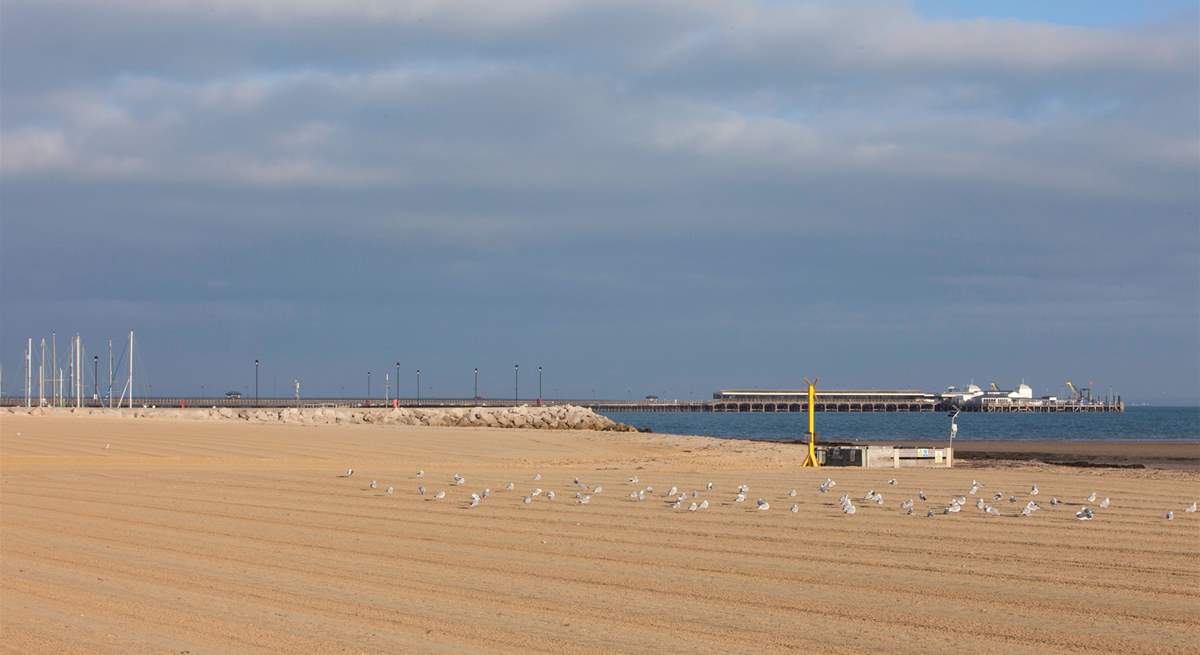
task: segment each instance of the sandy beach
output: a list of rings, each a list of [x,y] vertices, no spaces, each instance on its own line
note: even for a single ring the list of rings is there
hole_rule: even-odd
[[[1200,474],[1194,466],[1156,466],[1131,444],[1042,445],[1077,460],[1103,453],[1148,463],[1145,469],[1076,468],[1031,461],[970,459],[954,470],[799,470],[802,451],[796,445],[615,432],[341,425],[313,426],[5,415],[0,418],[0,651],[16,653],[933,653],[1196,653],[1200,622],[1200,514],[1183,512],[1200,494]],[[925,517],[968,489],[974,478],[985,484],[979,496],[1006,495],[994,517],[968,506],[959,514]],[[711,500],[707,511],[672,510],[661,496],[673,485]],[[1113,501],[1087,523],[1073,516],[1092,491]],[[1154,451],[1165,458],[1195,458],[1195,443]],[[1018,516],[1036,482],[1042,510],[1027,518]],[[898,506],[920,490],[930,498],[909,517]],[[575,477],[595,489],[587,506],[575,503]],[[845,517],[836,504],[841,492],[851,495],[860,511]],[[557,492],[556,500],[521,501],[534,487]],[[488,488],[494,493],[477,508],[468,509],[469,494]],[[886,496],[883,506],[859,500],[872,488]],[[655,489],[643,503],[627,496],[648,484]],[[747,503],[733,502],[738,484],[751,487]],[[838,483],[828,495],[816,489],[828,475]],[[771,503],[769,512],[753,509],[759,497]],[[461,487],[449,484],[455,472],[467,478]]]

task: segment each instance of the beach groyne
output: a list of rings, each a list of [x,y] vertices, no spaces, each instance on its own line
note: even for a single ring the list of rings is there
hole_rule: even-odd
[[[541,406],[522,406],[504,407],[414,408],[242,408],[119,408],[7,408],[7,413],[35,416],[65,416],[192,420],[232,421],[302,425],[368,424],[405,426],[515,428],[557,430],[581,430],[635,432],[637,428],[614,421],[587,408],[571,405]]]

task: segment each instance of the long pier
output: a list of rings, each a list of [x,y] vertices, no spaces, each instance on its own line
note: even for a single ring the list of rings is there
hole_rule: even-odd
[[[457,407],[504,407],[539,404],[548,406],[569,405],[587,407],[599,413],[691,412],[736,413],[795,413],[808,412],[807,402],[770,401],[759,399],[665,400],[521,399],[517,400],[454,398],[413,399],[326,398],[249,398],[156,396],[135,398],[134,407],[183,408],[282,408],[293,407],[434,408]],[[954,409],[948,401],[935,398],[829,398],[823,401],[819,392],[813,411],[850,413],[901,412],[940,412]],[[989,403],[959,408],[965,412],[1008,413],[1108,412],[1124,412],[1124,403],[1116,402],[1038,399],[1031,401],[1004,403]],[[24,397],[6,396],[0,399],[0,407],[25,406]],[[82,406],[94,408],[107,406],[106,400],[84,399]],[[72,407],[74,403],[62,403],[62,407]]]

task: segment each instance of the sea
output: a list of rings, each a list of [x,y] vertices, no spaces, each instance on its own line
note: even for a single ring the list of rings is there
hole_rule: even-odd
[[[1106,440],[1185,441],[1200,440],[1200,407],[1138,407],[1128,407],[1124,413],[960,413],[957,440]],[[671,413],[605,412],[606,416],[620,422],[659,433],[770,441],[806,440],[807,418],[804,413],[709,413],[691,412]],[[924,442],[948,437],[950,420],[944,412],[924,413],[899,412],[887,413],[816,413],[818,440],[920,440]]]

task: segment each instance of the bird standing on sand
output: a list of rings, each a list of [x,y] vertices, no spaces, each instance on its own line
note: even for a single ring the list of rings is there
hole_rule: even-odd
[[[510,491],[514,490],[514,483],[510,482],[505,485],[505,490]]]
[[[1185,513],[1196,513],[1198,508],[1197,506],[1197,502],[1193,501],[1193,503],[1185,508]]]
[[[701,501],[700,506],[699,504],[699,509],[707,509],[709,506],[709,502],[706,498],[705,500]]]
[[[678,494],[678,490],[676,486],[672,486],[669,491],[664,495],[667,497],[673,497],[677,495]]]
[[[604,488],[600,485],[599,485],[594,488],[592,493],[594,494],[598,494],[602,493],[603,489]]]
[[[640,479],[636,476],[632,476],[634,477],[629,478],[628,483],[633,484],[638,484]]]
[[[437,500],[445,499],[446,493],[444,490],[440,490],[435,493],[434,498]]]
[[[689,505],[688,510],[690,512],[694,512],[698,510],[699,509],[699,505],[697,503],[693,502]]]
[[[1056,496],[1052,496],[1050,503],[1052,507],[1057,505],[1058,503],[1059,505],[1059,501]]]
[[[533,476],[533,481],[540,481],[541,477],[540,473],[535,473]]]
[[[746,500],[746,496],[745,493],[739,493],[735,498],[735,502],[740,503],[744,502]]]
[[[927,499],[926,494],[922,491],[924,490],[919,490],[918,493],[918,498],[922,501],[926,501]]]
[[[911,515],[915,509],[915,505],[912,499],[909,499],[901,502],[900,507],[907,515]]]
[[[978,482],[973,480],[972,484],[969,491],[969,495],[975,495],[981,486]]]
[[[1099,504],[1100,509],[1106,509],[1110,507],[1111,503],[1109,498],[1105,497]]]
[[[578,504],[583,505],[590,503],[591,497],[590,495],[584,495],[577,500]]]
[[[394,486],[388,486],[385,492],[387,496],[393,496],[394,494]]]
[[[711,492],[714,488],[714,483],[710,481],[706,483],[706,490]]]
[[[798,513],[799,509],[799,508],[798,504],[792,504],[789,509],[789,512],[794,513]]]
[[[1035,482],[1031,487],[1031,489],[1029,493],[1030,496],[1036,496],[1039,494],[1039,490],[1038,486]]]
[[[415,475],[418,479],[424,477],[425,473],[423,470],[418,470]]]
[[[531,504],[533,499],[532,496],[527,496],[523,497],[523,503],[529,505],[527,504]]]
[[[770,507],[769,503],[764,500],[760,499],[761,502],[758,504],[757,509],[759,511],[769,511]]]
[[[888,481],[888,485],[891,486],[895,486],[897,483],[898,482],[894,479],[889,479]]]
[[[988,505],[985,509],[986,513],[994,516],[1000,513],[998,509],[992,506]]]
[[[465,478],[459,474],[455,473],[452,478],[452,484],[456,486],[461,485],[465,483]]]
[[[788,497],[793,497],[793,498],[797,496],[797,490],[793,488],[788,492]]]
[[[551,501],[555,500],[556,495],[554,491],[552,490],[551,490],[546,493],[547,499]]]
[[[481,494],[483,498],[487,498],[491,496],[491,492],[490,488],[485,488]]]
[[[352,476],[354,472],[354,468],[348,468],[345,474],[339,477],[342,477],[347,478]]]
[[[1095,502],[1097,495],[1095,491],[1094,491],[1086,498],[1087,502]]]
[[[426,492],[426,490],[424,486],[423,485],[419,485],[417,489],[419,495],[424,496]]]
[[[1085,506],[1080,508],[1080,511],[1075,514],[1075,517],[1079,520],[1092,520],[1094,515],[1094,511],[1090,508]]]
[[[1166,520],[1171,521],[1173,520],[1174,516],[1174,512],[1172,511],[1168,511],[1165,516]]]
[[[372,480],[369,485],[369,488],[373,490],[377,488],[378,484],[376,480]]]
[[[475,508],[479,506],[481,501],[481,496],[475,493],[471,493],[471,501],[469,505],[470,508]]]

